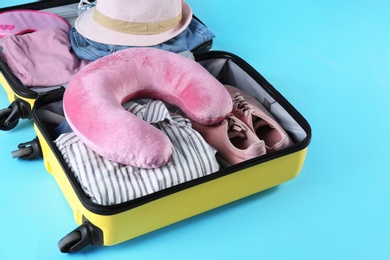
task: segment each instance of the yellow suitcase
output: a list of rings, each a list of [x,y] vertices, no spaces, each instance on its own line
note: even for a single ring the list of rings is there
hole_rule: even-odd
[[[59,241],[58,245],[61,252],[75,252],[89,245],[100,245],[111,246],[177,222],[278,185],[292,179],[299,173],[304,161],[311,138],[311,129],[309,124],[291,104],[249,64],[234,54],[210,50],[212,42],[208,42],[194,53],[196,60],[222,83],[233,85],[245,91],[256,92],[256,97],[277,119],[294,141],[294,145],[279,151],[271,153],[234,165],[223,165],[220,171],[120,204],[104,206],[92,202],[86,194],[54,143],[53,130],[58,123],[42,111],[63,116],[62,103],[64,88],[59,86],[41,91],[28,89],[10,72],[5,63],[0,60],[0,83],[4,88],[11,103],[10,107],[0,110],[0,130],[9,130],[15,127],[19,119],[28,118],[33,120],[37,138],[30,142],[19,145],[19,150],[13,151],[13,156],[24,159],[42,155],[46,170],[52,174],[67,200],[73,212],[77,227]],[[55,1],[42,1],[30,5],[16,6],[9,8],[48,10],[68,18],[70,22],[77,17],[76,7],[78,0],[57,0]]]
[[[62,116],[62,103],[63,89],[37,99],[32,112],[35,129],[43,155],[45,167],[52,174],[72,209],[78,227],[59,241],[59,249],[63,252],[75,252],[88,245],[114,245],[204,212],[278,185],[294,178],[299,173],[304,161],[311,138],[311,129],[309,124],[302,116],[286,99],[251,66],[239,57],[231,53],[215,51],[209,51],[194,55],[197,61],[222,83],[233,85],[245,91],[250,91],[256,89],[259,94],[256,98],[269,108],[272,113],[294,141],[294,145],[279,151],[270,153],[235,165],[225,165],[218,172],[159,191],[149,195],[116,205],[108,206],[103,206],[92,202],[82,189],[77,179],[66,163],[52,139],[54,122],[42,115],[41,110],[52,110]]]

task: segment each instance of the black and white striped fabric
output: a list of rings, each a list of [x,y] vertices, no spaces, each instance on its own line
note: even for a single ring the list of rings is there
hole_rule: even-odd
[[[218,171],[220,167],[215,156],[216,151],[206,143],[199,133],[192,129],[189,120],[178,115],[170,114],[163,101],[153,100],[144,105],[133,102],[129,103],[127,110],[153,125],[165,133],[172,142],[172,160],[162,167],[151,169],[137,168],[116,163],[100,156],[86,146],[80,140],[74,133],[61,134],[55,142],[71,170],[79,182],[87,196],[95,203],[101,205],[113,205],[123,203],[190,180]]]

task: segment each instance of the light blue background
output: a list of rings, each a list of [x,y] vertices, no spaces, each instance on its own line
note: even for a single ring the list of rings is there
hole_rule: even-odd
[[[45,170],[41,160],[23,161],[12,159],[10,153],[20,143],[35,137],[31,122],[23,121],[11,132],[0,132],[0,206],[0,259],[301,259],[390,259],[390,134],[390,2],[386,0],[349,0],[339,1],[277,0],[269,1],[247,0],[236,1],[208,0],[188,0],[194,12],[216,35],[213,48],[235,53],[249,62],[299,110],[312,126],[313,136],[303,169],[297,178],[275,188],[113,247],[90,247],[73,255],[61,254],[57,248],[57,241],[76,227],[71,211],[53,179]],[[4,93],[0,91],[0,108],[9,105]],[[2,0],[2,5],[11,2]]]

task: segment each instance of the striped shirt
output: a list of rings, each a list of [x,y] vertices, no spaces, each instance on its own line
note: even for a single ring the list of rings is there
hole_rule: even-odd
[[[156,127],[166,134],[172,143],[172,157],[170,162],[158,168],[149,169],[130,166],[117,163],[102,157],[89,148],[79,139],[75,133],[65,133],[59,136],[55,142],[71,171],[80,184],[86,195],[95,203],[101,205],[113,205],[123,203],[173,186],[218,171],[220,167],[215,156],[216,151],[206,143],[199,133],[192,129],[190,121],[176,114],[170,114],[164,103],[158,100],[153,100],[143,105],[133,102],[129,102],[127,110]]]

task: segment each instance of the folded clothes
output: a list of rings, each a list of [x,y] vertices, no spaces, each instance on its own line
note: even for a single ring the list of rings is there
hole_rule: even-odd
[[[13,73],[22,83],[28,87],[46,87],[59,85],[67,83],[79,70],[90,62],[78,59],[74,54],[71,48],[68,32],[56,27],[52,27],[44,30],[22,35],[10,35],[0,40],[0,56],[7,64]]]
[[[209,29],[200,22],[193,18],[187,28],[181,33],[175,37],[163,43],[149,47],[165,50],[176,53],[180,53],[186,51],[192,51],[214,38],[215,36]],[[75,28],[71,28],[70,33],[70,39],[72,48],[77,57],[80,59],[93,61],[120,50],[131,48],[136,46],[105,44],[88,39],[81,35]]]
[[[164,132],[170,139],[173,151],[171,161],[161,167],[150,169],[124,165],[102,157],[90,149],[72,132],[66,131],[55,140],[56,145],[87,196],[95,203],[101,205],[113,205],[126,202],[203,176],[216,172],[220,168],[215,156],[216,151],[206,143],[199,133],[192,129],[190,121],[176,114],[170,113],[162,101],[154,100],[142,105],[132,101],[126,104],[128,111],[136,115]]]

